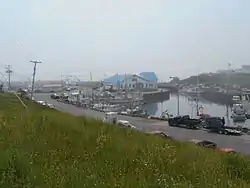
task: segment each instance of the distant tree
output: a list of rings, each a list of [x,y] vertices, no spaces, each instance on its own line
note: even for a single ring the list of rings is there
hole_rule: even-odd
[[[250,88],[250,81],[249,83],[250,78],[250,74],[244,73],[236,73],[234,72],[230,74],[222,73],[204,74],[198,75],[199,81],[200,84],[211,85],[215,85],[223,87],[225,87],[226,83],[231,88],[233,88],[233,85],[238,85],[241,87]],[[197,76],[190,76],[189,78],[181,80],[180,81],[181,84],[196,84],[197,82]]]
[[[171,77],[172,80],[170,82],[171,84],[175,84],[179,83],[180,80],[179,77]]]

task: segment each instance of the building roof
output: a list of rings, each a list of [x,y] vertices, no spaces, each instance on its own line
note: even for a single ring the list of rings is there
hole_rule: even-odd
[[[125,80],[125,79],[133,76],[133,74],[116,74],[106,79],[104,79],[104,82],[107,83],[112,83],[110,84],[121,82]]]
[[[154,81],[157,82],[158,80],[158,79],[155,73],[153,72],[141,72],[139,75],[145,79],[150,81]]]
[[[131,77],[135,75],[142,78],[143,79],[150,81],[158,82],[156,81],[158,80],[156,74],[153,72],[141,72],[141,73],[137,75],[138,74],[116,74],[106,79],[105,78],[103,82],[113,84],[115,83],[116,84],[123,81],[127,78]]]
[[[62,87],[62,84],[45,84],[41,86],[43,87],[41,88],[51,88],[58,87]]]

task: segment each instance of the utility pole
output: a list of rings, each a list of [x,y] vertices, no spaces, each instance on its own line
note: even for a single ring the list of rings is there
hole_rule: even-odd
[[[127,100],[128,96],[127,83],[127,76],[125,72],[125,76],[124,83],[125,81],[124,87],[125,85],[124,89],[125,87],[125,97]]]
[[[176,85],[177,102],[177,114],[179,117],[180,113],[180,106],[179,95],[179,91],[180,87],[178,82]],[[172,77],[168,77],[173,80],[176,78],[174,77],[170,76]]]
[[[31,101],[33,99],[34,89],[35,80],[36,70],[36,65],[39,63],[43,63],[40,61],[29,61],[34,64],[33,73],[32,85],[31,94]]]
[[[4,75],[1,71],[0,74],[2,77],[0,80],[0,93],[3,92],[3,86],[6,81],[6,80]]]
[[[61,82],[61,91],[63,91],[63,86],[64,88],[63,84],[63,80],[62,73],[60,74]]]
[[[90,79],[91,85],[90,83],[91,87],[91,97],[93,101],[94,97],[94,96],[92,84],[92,72],[90,72]]]
[[[230,81],[230,76],[231,62],[228,62],[228,69],[226,74],[227,76],[226,91],[227,95],[229,93]],[[229,119],[229,107],[230,106],[226,105],[226,115],[228,126],[230,122]]]
[[[229,90],[230,78],[230,77],[229,73],[230,75],[229,71],[230,73],[231,64],[232,63],[228,62],[228,66],[226,75],[227,77],[226,90],[227,94]]]
[[[8,75],[8,90],[12,89],[11,88],[11,81],[10,76],[11,78],[11,73],[13,72],[11,66],[12,65],[7,65],[6,68],[6,72]]]
[[[180,108],[179,101],[179,84],[177,84],[177,114],[179,117],[180,113],[180,109],[179,106]]]

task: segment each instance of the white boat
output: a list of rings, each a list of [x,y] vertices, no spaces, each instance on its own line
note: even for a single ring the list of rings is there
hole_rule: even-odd
[[[233,121],[236,122],[245,122],[247,118],[246,119],[246,114],[242,113],[244,114],[233,113],[232,116]]]
[[[106,112],[117,112],[122,110],[123,106],[117,105],[103,105],[102,108],[103,111]]]
[[[233,98],[232,99],[235,104],[240,103],[240,96],[233,96]]]
[[[238,105],[239,103],[241,104],[243,109],[244,109],[246,114],[249,115],[250,115],[250,94],[249,92],[245,92],[244,94],[243,92],[240,98],[240,102],[239,100]]]
[[[234,122],[242,122],[246,121],[247,117],[246,119],[246,111],[243,106],[242,104],[234,104],[232,110],[232,118]]]
[[[160,118],[168,120],[166,119],[168,119],[174,115],[169,114],[168,110],[167,110],[163,112],[162,112],[160,116]]]
[[[232,111],[234,113],[242,113],[243,114],[244,113],[245,115],[246,111],[244,108],[243,104],[239,103],[235,103],[237,104],[233,104]]]

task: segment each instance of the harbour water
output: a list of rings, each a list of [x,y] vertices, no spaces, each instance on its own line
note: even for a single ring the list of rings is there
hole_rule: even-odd
[[[239,123],[236,124],[232,121],[231,116],[231,108],[229,107],[217,104],[201,99],[199,101],[199,106],[203,106],[203,113],[211,115],[211,116],[224,117],[226,121],[226,124],[230,126],[239,126],[237,125],[244,126],[249,126],[250,128],[250,120],[245,121],[247,122]],[[170,98],[170,99],[161,103],[154,103],[145,105],[144,108],[149,114],[159,116],[162,112],[163,111],[168,110],[169,113],[175,115],[173,116],[177,115],[177,96],[171,93]],[[193,100],[189,97],[180,95],[179,98],[179,105],[180,115],[190,115],[190,117],[196,117],[196,104],[194,100]]]

